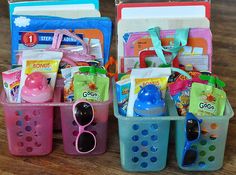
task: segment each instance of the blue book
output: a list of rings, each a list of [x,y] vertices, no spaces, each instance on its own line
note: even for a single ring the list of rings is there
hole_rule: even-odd
[[[108,61],[110,53],[110,48],[112,37],[112,22],[110,18],[104,17],[93,17],[87,18],[71,19],[55,17],[41,16],[24,16],[20,15],[22,16],[12,16],[12,20],[14,21],[12,24],[12,64],[17,64],[16,51],[20,50],[19,49],[19,41],[21,37],[21,33],[24,32],[30,32],[43,31],[61,29],[66,29],[72,31],[80,29],[95,29],[99,30],[102,34],[104,39],[104,45],[103,49],[104,57],[104,64]]]

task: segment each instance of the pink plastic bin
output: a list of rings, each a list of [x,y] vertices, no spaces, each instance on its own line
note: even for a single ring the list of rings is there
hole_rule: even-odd
[[[54,105],[60,101],[60,89],[55,90],[54,99],[52,103],[36,104],[25,103],[20,104],[8,103],[6,100],[6,96],[4,91],[2,91],[0,101],[3,106],[6,127],[7,131],[8,145],[10,153],[16,156],[40,156],[49,154],[52,150],[53,132],[53,113]]]
[[[85,129],[94,133],[95,137],[96,137],[97,143],[96,148],[90,153],[85,155],[97,155],[106,152],[107,144],[107,129],[108,125],[109,107],[110,104],[112,99],[111,95],[108,101],[101,103],[92,103],[92,104],[94,108],[95,115],[94,113],[95,118],[93,123],[88,127]],[[73,114],[72,109],[73,103],[61,103],[60,106],[61,115],[62,133],[63,137],[64,151],[66,154],[73,155],[83,155],[76,151],[75,143],[77,135],[78,135],[78,127],[75,122],[73,118]]]

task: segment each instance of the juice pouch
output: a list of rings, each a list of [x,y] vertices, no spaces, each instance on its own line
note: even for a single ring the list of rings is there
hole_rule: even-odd
[[[190,112],[198,116],[223,116],[225,108],[226,102],[226,94],[224,91],[213,86],[216,83],[212,83],[212,81],[209,81],[208,85],[196,83],[193,83],[190,95],[190,103],[189,112]],[[222,87],[221,83],[217,83],[217,85],[221,87]],[[215,79],[215,80],[219,82],[219,79]]]
[[[6,93],[7,98],[10,103],[14,103],[17,102],[18,95],[19,91],[21,75],[21,67],[19,67],[17,68],[3,72],[2,71],[2,76],[4,89]]]
[[[130,84],[130,80],[129,78],[127,79],[121,80],[117,82],[116,83],[116,90],[117,96],[118,108],[120,115],[126,116],[127,112],[128,102],[129,98],[130,86],[131,82]]]
[[[80,73],[75,74],[74,77],[74,96],[75,100],[82,99],[84,99],[91,102],[103,102],[108,100],[109,98],[109,78],[105,76],[106,72],[106,70],[100,68],[96,68],[93,66],[89,67],[82,67],[79,69]]]

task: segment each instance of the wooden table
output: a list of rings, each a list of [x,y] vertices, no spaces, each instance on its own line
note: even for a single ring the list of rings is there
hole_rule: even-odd
[[[69,174],[84,174],[97,175],[105,174],[109,175],[114,174],[129,174],[123,171],[120,164],[119,145],[118,137],[117,122],[113,116],[111,111],[109,126],[109,132],[108,149],[106,153],[100,156],[84,158],[65,155],[63,151],[63,147],[61,133],[55,133],[54,140],[53,152],[49,155],[45,157],[15,157],[9,154],[8,150],[7,141],[2,109],[1,108],[0,115],[0,174],[23,174],[21,175],[30,174],[39,175],[46,174],[50,175]],[[236,0],[216,0],[212,2],[212,27],[214,46],[213,67],[214,73],[218,74],[227,84],[226,90],[228,94],[228,97],[235,111],[236,108],[236,84],[235,80],[236,76],[236,61],[235,57],[236,53],[236,36],[235,32],[236,24]],[[1,57],[0,62],[0,70],[3,71],[10,63],[10,38],[8,13],[6,0],[1,0],[0,3],[1,9],[0,46],[0,53]],[[236,133],[236,119],[234,118],[230,121],[228,138],[225,155],[224,167],[220,170],[216,172],[207,174],[236,174],[236,141],[235,137]],[[169,155],[166,169],[160,172],[160,174],[189,174],[189,172],[181,171],[177,166],[175,156],[174,146],[171,144],[169,148]],[[113,0],[101,0],[101,9],[103,16],[110,16],[114,21],[115,11]],[[114,38],[112,45],[112,55],[116,55],[116,43]],[[206,174],[208,173],[195,173],[193,174]],[[153,175],[157,173],[149,173]]]

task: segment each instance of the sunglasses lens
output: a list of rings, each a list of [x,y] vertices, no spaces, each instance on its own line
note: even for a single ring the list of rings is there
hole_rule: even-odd
[[[80,152],[84,152],[85,153],[90,151],[93,150],[94,146],[95,148],[95,140],[94,136],[91,133],[85,132],[81,134],[78,140],[77,147],[78,145],[78,149]]]
[[[187,120],[187,127],[186,125],[187,137],[188,141],[192,141],[197,139],[199,135],[199,125],[197,121],[192,119],[191,120]]]
[[[88,124],[92,121],[93,117],[93,111],[92,107],[89,103],[83,102],[79,103],[75,106],[75,116],[78,123],[82,126],[84,126]]]
[[[191,150],[187,150],[184,156],[183,165],[184,166],[188,166],[192,164],[196,161],[197,157],[197,151],[190,149]]]

